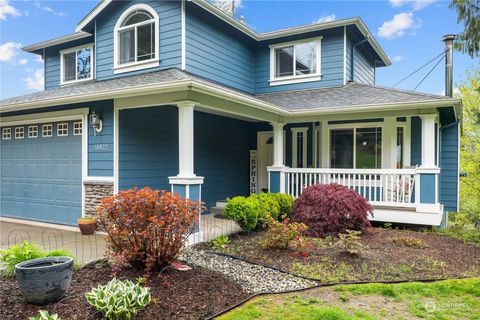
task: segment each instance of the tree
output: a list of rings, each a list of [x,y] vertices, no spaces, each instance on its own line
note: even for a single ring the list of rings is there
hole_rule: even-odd
[[[466,176],[461,178],[460,193],[460,210],[467,215],[472,222],[480,224],[480,124],[478,121],[478,116],[480,104],[480,68],[475,71],[468,73],[467,79],[458,86],[459,91],[456,96],[462,99],[464,111],[463,114],[463,134],[461,137],[461,147],[460,151],[461,163],[461,170],[465,172]]]
[[[472,58],[479,56],[480,50],[480,0],[452,0],[449,7],[457,11],[457,22],[463,22],[465,27],[463,32],[458,35],[458,39],[455,43],[455,49],[456,49],[464,53],[468,53]]]

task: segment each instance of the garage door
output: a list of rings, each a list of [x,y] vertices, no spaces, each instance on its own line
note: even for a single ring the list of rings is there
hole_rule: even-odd
[[[81,216],[82,208],[82,123],[73,121],[63,122],[42,123],[30,125],[2,127],[0,147],[1,155],[1,189],[0,212],[2,216],[64,224],[76,224],[77,218]]]

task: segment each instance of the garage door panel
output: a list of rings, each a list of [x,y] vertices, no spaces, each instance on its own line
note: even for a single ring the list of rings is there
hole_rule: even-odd
[[[0,205],[0,215],[67,224],[75,224],[77,219],[81,215],[82,179],[82,152],[81,135],[73,137],[71,129],[68,136],[57,136],[55,123],[53,137],[42,137],[41,129],[38,138],[28,138],[27,130],[23,139],[2,140],[0,141],[2,163],[0,173],[2,180],[2,191]],[[69,122],[69,128],[73,128],[73,123]]]

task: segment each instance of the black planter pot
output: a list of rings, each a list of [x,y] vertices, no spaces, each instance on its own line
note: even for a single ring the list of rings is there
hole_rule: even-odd
[[[69,287],[72,275],[73,261],[72,257],[60,256],[29,260],[15,265],[16,273],[16,278],[23,297],[29,303],[37,305],[42,305],[57,301],[61,298]]]

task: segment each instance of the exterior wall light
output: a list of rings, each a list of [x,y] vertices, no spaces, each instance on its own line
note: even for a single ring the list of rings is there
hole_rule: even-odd
[[[95,113],[95,111],[92,111],[90,115],[90,123],[92,127],[94,130],[94,136],[96,136],[96,134],[101,132],[103,128],[103,122],[98,114]]]

